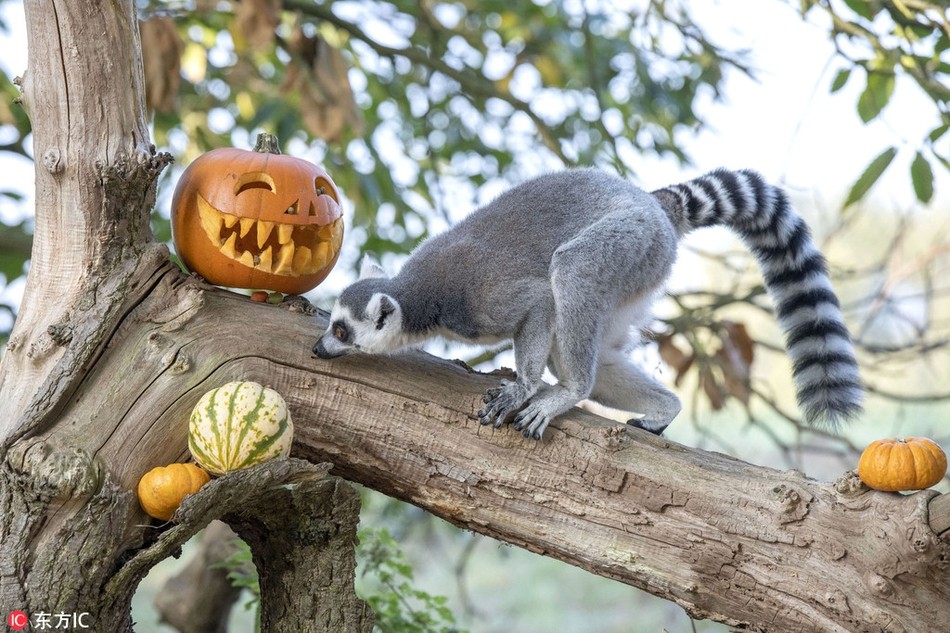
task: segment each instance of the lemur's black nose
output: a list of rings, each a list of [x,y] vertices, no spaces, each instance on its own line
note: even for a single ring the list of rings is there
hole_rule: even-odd
[[[312,349],[313,353],[318,357],[322,359],[329,359],[334,358],[324,346],[322,338],[319,338],[315,344]]]
[[[327,360],[339,357],[345,355],[348,351],[346,348],[334,351],[329,350],[324,344],[324,337],[321,337],[312,348],[313,353],[320,359]]]

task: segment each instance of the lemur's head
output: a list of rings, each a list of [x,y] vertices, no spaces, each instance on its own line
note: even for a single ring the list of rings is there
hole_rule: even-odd
[[[367,256],[361,266],[360,279],[343,290],[331,312],[329,327],[314,346],[313,351],[319,358],[330,359],[355,351],[373,354],[384,354],[398,350],[411,343],[404,332],[402,310],[397,300],[389,294],[390,280],[380,266]]]

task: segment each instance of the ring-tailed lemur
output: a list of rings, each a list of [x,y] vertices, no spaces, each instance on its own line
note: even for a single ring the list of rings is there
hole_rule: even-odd
[[[316,355],[327,360],[355,350],[375,354],[391,352],[437,335],[478,342],[513,338],[518,377],[488,391],[478,415],[482,424],[500,425],[513,414],[515,428],[538,440],[550,421],[586,397],[614,408],[646,414],[630,423],[659,434],[680,411],[679,399],[633,363],[627,353],[650,318],[650,304],[662,290],[675,258],[679,238],[694,228],[720,224],[734,228],[755,255],[774,303],[794,368],[798,401],[808,421],[827,420],[830,424],[859,412],[862,392],[854,351],[823,261],[804,223],[783,192],[750,171],[715,171],[697,179],[648,193],[617,177],[592,169],[577,169],[538,177],[511,189],[446,232],[424,242],[405,263],[400,273],[389,279],[374,262],[364,261],[360,280],[345,289],[332,309],[329,327],[313,348]],[[541,382],[545,365],[559,379],[555,386]]]

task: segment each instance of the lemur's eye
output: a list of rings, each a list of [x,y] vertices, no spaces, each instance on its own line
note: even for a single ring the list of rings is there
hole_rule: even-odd
[[[336,322],[333,326],[332,331],[334,337],[341,341],[346,341],[348,335],[348,331],[345,325],[341,322]]]

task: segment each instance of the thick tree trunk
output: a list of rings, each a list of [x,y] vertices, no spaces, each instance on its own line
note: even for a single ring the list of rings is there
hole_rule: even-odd
[[[27,1],[31,65],[23,83],[25,103],[33,115],[38,162],[36,240],[26,297],[0,372],[0,603],[33,612],[91,612],[96,630],[128,631],[130,595],[146,570],[213,518],[224,516],[253,543],[262,574],[265,625],[306,629],[314,619],[332,630],[367,630],[368,614],[348,589],[337,594],[311,588],[329,573],[350,587],[353,495],[316,466],[288,459],[215,481],[184,504],[177,525],[158,531],[139,509],[133,492],[138,478],[152,467],[187,458],[187,416],[202,393],[231,379],[256,380],[278,389],[289,402],[297,427],[295,457],[334,464],[332,472],[416,504],[452,522],[636,586],[681,604],[696,617],[709,617],[750,630],[938,631],[950,620],[950,546],[934,532],[950,528],[946,498],[927,492],[906,496],[866,491],[850,477],[830,485],[680,446],[575,410],[554,423],[543,443],[528,442],[511,430],[480,427],[475,418],[483,391],[498,380],[416,352],[390,358],[344,358],[328,363],[312,358],[309,349],[326,322],[301,303],[261,305],[182,276],[147,232],[156,177],[168,159],[149,148],[142,114],[137,37],[131,2]],[[307,502],[306,492],[333,500],[326,515]],[[315,538],[293,546],[282,526]],[[274,523],[282,508],[297,517]],[[293,575],[315,567],[319,575]]]
[[[136,411],[134,394],[147,386],[132,378],[142,369],[135,364],[119,367],[101,358],[115,340],[126,340],[149,354],[164,347],[160,333],[145,341],[133,313],[147,296],[176,301],[175,293],[153,293],[160,280],[183,278],[169,262],[167,249],[155,242],[148,227],[157,176],[171,159],[150,146],[145,118],[139,34],[133,1],[25,0],[30,65],[21,81],[23,104],[32,117],[36,163],[36,220],[31,265],[23,302],[0,368],[0,603],[57,624],[61,615],[101,631],[131,630],[129,607],[135,589],[156,549],[140,549],[156,535],[137,503],[132,481],[159,462],[150,443],[123,455],[106,449],[113,440],[129,439],[125,427],[145,425],[131,435],[140,437],[156,420],[157,411]],[[275,531],[262,572],[268,577],[297,582],[301,590],[317,587],[326,577],[296,577],[321,557],[332,562],[338,592],[322,592],[319,603],[304,610],[291,592],[273,592],[263,600],[265,617],[288,630],[315,630],[314,615],[319,615],[331,630],[364,631],[371,621],[352,590],[355,514],[353,493],[337,482],[319,482],[326,508],[283,523],[285,528],[336,535],[328,541],[291,549],[290,538]],[[256,527],[304,504],[258,487],[264,479],[241,483],[245,495],[225,510],[243,518],[235,523],[253,537]],[[200,522],[186,521],[169,532],[182,542],[214,517]],[[154,317],[173,330],[177,307],[165,304]],[[155,359],[173,376],[188,370],[182,363],[164,356]],[[263,516],[244,512],[237,504],[255,496]],[[294,483],[308,467],[297,464],[277,482]],[[212,508],[225,511],[220,499]],[[225,491],[217,481],[211,490]]]
[[[71,418],[61,408],[72,398],[81,397],[81,383],[121,315],[148,290],[149,278],[165,257],[149,235],[149,211],[154,201],[155,179],[168,160],[149,145],[142,103],[141,63],[132,2],[103,3],[26,0],[30,65],[22,81],[23,105],[31,113],[36,161],[36,217],[32,259],[23,302],[0,368],[0,501],[2,505],[0,602],[36,613],[93,612],[95,622],[102,586],[128,548],[143,537],[133,493],[118,486],[108,472],[109,464],[94,457],[108,427],[85,437],[70,433]]]

